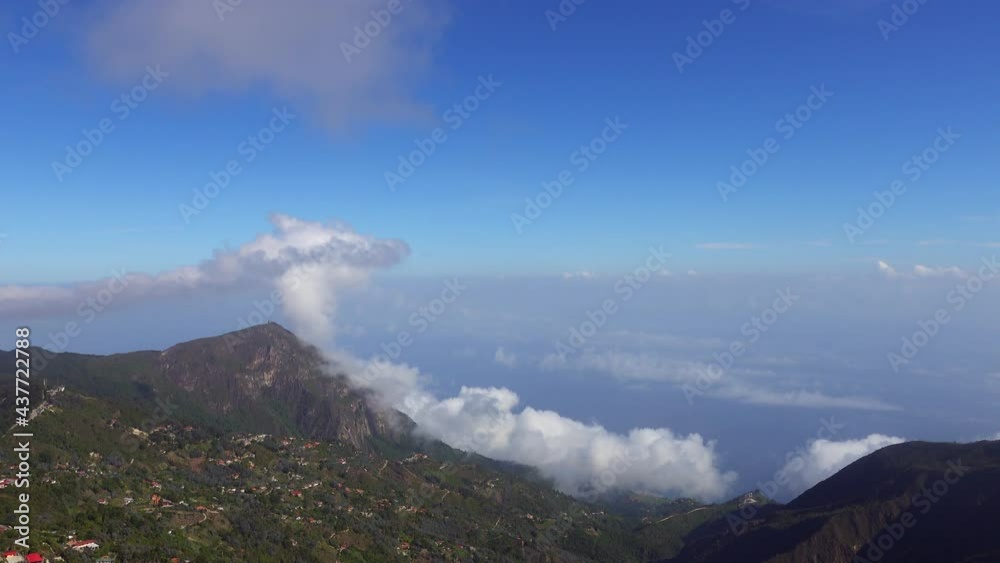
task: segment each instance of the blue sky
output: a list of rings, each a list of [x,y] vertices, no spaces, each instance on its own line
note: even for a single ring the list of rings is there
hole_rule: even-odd
[[[1000,249],[1000,200],[996,186],[1000,40],[992,24],[1000,9],[993,2],[928,0],[890,31],[884,26],[906,2],[761,0],[612,3],[589,0],[551,26],[559,2],[409,3],[348,63],[341,46],[389,2],[331,3],[303,0],[280,5],[248,2],[219,19],[206,1],[128,4],[73,0],[27,41],[2,48],[8,140],[0,164],[8,212],[0,224],[0,331],[30,323],[38,343],[62,351],[105,353],[156,348],[269,320],[279,321],[359,371],[440,295],[448,280],[464,280],[471,289],[446,308],[375,386],[413,391],[405,410],[438,439],[479,420],[480,412],[462,410],[465,420],[442,420],[438,401],[471,387],[527,432],[566,432],[594,459],[589,431],[600,427],[628,445],[634,428],[670,428],[704,454],[707,466],[670,461],[629,476],[631,486],[712,497],[770,476],[790,449],[807,444],[823,416],[843,417],[853,452],[900,439],[968,440],[995,434],[1000,394],[995,315],[1000,287],[979,268]],[[802,292],[802,300],[695,402],[684,391],[703,373],[787,287]],[[576,353],[560,358],[554,348],[610,298],[621,308]],[[953,318],[898,370],[887,358],[941,309]],[[620,285],[647,265],[652,247],[671,255],[627,304]],[[72,172],[52,168],[97,127],[109,131]],[[492,448],[482,453],[542,467],[559,481],[573,476],[524,450]],[[40,8],[31,3],[0,7],[3,28],[15,34]],[[421,143],[434,149],[401,183],[386,180]],[[202,208],[194,198],[229,166],[231,181]],[[551,427],[536,428],[527,406],[558,412]],[[127,291],[108,293],[114,270],[132,275]],[[703,472],[710,481],[661,480],[657,475]],[[735,192],[719,186],[732,181],[733,167],[751,171]],[[314,271],[308,253],[319,247],[334,250]],[[112,302],[105,313],[88,315],[102,291]],[[143,99],[125,112],[120,98],[137,88]],[[572,178],[552,200],[542,187]],[[81,333],[64,339],[67,323],[81,324]],[[285,304],[270,302],[274,290],[287,292]],[[305,267],[303,287],[288,288]],[[269,141],[250,150],[250,135]],[[503,390],[522,398],[515,410]],[[543,202],[536,217],[525,201]],[[878,215],[867,224],[859,207]]]
[[[627,265],[621,249],[664,243],[690,268],[738,271],[856,268],[874,253],[871,248],[847,243],[841,226],[899,175],[902,162],[930,145],[939,127],[951,126],[962,138],[864,238],[890,243],[877,255],[905,263],[927,262],[942,265],[974,261],[978,255],[970,246],[917,246],[920,240],[994,241],[996,223],[967,219],[1000,214],[990,166],[996,150],[996,39],[989,25],[990,3],[927,3],[885,42],[876,23],[892,14],[889,2],[831,14],[760,0],[743,12],[733,3],[640,3],[626,10],[606,3],[584,3],[552,32],[541,5],[511,2],[449,7],[450,19],[431,51],[432,63],[412,86],[411,98],[424,105],[426,115],[394,122],[356,123],[348,131],[324,128],[307,105],[263,85],[193,96],[168,81],[128,116],[84,164],[58,183],[50,164],[109,112],[109,104],[145,74],[140,64],[126,81],[107,81],[80,33],[61,22],[99,10],[92,2],[72,3],[15,56],[4,52],[9,86],[2,95],[15,138],[1,158],[11,206],[25,208],[44,200],[45,214],[13,214],[6,219],[7,255],[24,267],[7,271],[12,282],[65,281],[103,276],[122,259],[144,271],[157,271],[206,258],[207,249],[243,242],[265,227],[267,214],[275,211],[318,220],[341,218],[361,231],[405,238],[414,254],[396,270],[401,273],[557,273],[569,269],[616,271]],[[198,218],[186,225],[176,208],[234,155],[239,141],[266,124],[271,108],[288,105],[301,116]],[[604,118],[618,116],[630,127],[537,221],[519,235],[508,218],[569,164],[570,153],[600,133]],[[443,111],[472,92],[479,76],[492,74],[503,85],[394,193],[387,188],[383,173],[441,122]],[[714,185],[774,132],[774,123],[806,101],[812,86],[825,85],[834,95],[729,202],[722,202]],[[735,10],[736,20],[680,74],[671,57],[726,7]],[[751,243],[768,249],[714,252],[693,248],[703,242]],[[32,10],[28,5],[7,18],[9,29]]]

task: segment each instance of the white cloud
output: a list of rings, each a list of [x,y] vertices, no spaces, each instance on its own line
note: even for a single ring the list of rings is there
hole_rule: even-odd
[[[512,352],[508,352],[501,346],[496,349],[494,360],[496,363],[513,368],[516,364],[517,360],[516,355]]]
[[[364,28],[373,20],[372,11],[385,11],[385,0],[344,2],[320,0],[286,0],[282,2],[243,2],[220,15],[216,7],[227,3],[198,0],[140,0],[121,4],[111,3],[97,13],[85,32],[89,55],[95,65],[112,78],[132,82],[138,69],[158,64],[171,75],[163,85],[190,95],[214,91],[241,91],[262,85],[314,115],[322,125],[339,130],[361,121],[406,119],[425,112],[408,95],[430,65],[432,52],[448,20],[442,2],[404,2],[402,12],[395,14],[363,48],[346,60],[342,45],[355,43],[355,27]]]
[[[838,472],[855,461],[873,452],[888,446],[904,442],[904,438],[888,436],[880,434],[872,434],[864,438],[854,440],[836,441],[821,439],[811,442],[803,454],[790,459],[782,470],[789,478],[789,488],[796,493],[801,493]]]
[[[720,471],[714,442],[706,441],[698,434],[680,436],[667,429],[635,429],[626,434],[615,434],[596,424],[587,424],[563,417],[557,413],[527,407],[517,413],[518,396],[508,389],[463,387],[458,396],[438,401],[426,395],[411,397],[401,408],[414,419],[423,431],[455,447],[498,459],[534,466],[554,481],[559,489],[570,494],[583,495],[594,489],[622,488],[716,500],[730,494],[737,475]]]
[[[880,260],[876,262],[877,271],[886,277],[893,278],[927,278],[950,277],[963,278],[968,277],[967,273],[957,266],[947,267],[933,267],[917,264],[910,273],[904,272],[900,272],[885,261]]]
[[[884,275],[888,277],[896,277],[898,274],[896,270],[890,265],[887,262],[879,260],[876,265],[879,272]]]
[[[575,279],[592,279],[596,276],[593,272],[589,271],[580,271],[576,272],[564,272],[562,275],[563,278],[568,280]]]
[[[665,428],[632,430],[625,434],[614,433],[597,424],[587,424],[564,417],[555,412],[526,407],[518,411],[519,399],[517,394],[506,388],[463,387],[456,397],[438,399],[426,390],[426,378],[415,367],[383,361],[359,361],[343,353],[333,352],[332,357],[346,372],[355,385],[372,390],[377,404],[401,410],[417,423],[419,432],[456,448],[492,458],[536,467],[565,493],[583,496],[595,489],[630,489],[716,500],[728,495],[737,475],[720,470],[714,442],[707,441],[697,434],[680,436]]]

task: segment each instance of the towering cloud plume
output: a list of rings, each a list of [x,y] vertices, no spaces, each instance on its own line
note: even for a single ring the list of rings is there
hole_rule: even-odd
[[[311,341],[323,344],[334,334],[328,321],[335,312],[337,291],[362,284],[373,271],[394,265],[409,254],[409,247],[400,240],[385,240],[359,234],[344,224],[327,225],[275,214],[271,219],[274,230],[234,250],[217,250],[212,258],[193,266],[185,266],[157,274],[118,271],[104,279],[57,286],[0,285],[0,316],[60,314],[72,314],[91,303],[122,305],[132,302],[183,294],[277,285],[285,294],[284,305],[286,314]]]

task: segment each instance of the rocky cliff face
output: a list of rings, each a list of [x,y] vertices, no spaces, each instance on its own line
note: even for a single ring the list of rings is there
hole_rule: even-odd
[[[343,375],[337,375],[334,366],[327,364],[316,349],[299,341],[296,336],[279,325],[268,323],[218,337],[202,339],[174,346],[159,355],[158,367],[165,378],[211,408],[226,415],[246,417],[262,431],[292,429],[315,438],[334,439],[364,449],[373,437],[393,439],[410,429],[412,422],[399,412],[377,410],[363,393],[351,388]]]

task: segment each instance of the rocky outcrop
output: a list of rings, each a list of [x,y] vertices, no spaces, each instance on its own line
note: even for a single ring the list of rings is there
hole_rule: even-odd
[[[262,431],[293,430],[311,437],[337,440],[362,448],[369,446],[372,436],[392,439],[409,430],[413,423],[401,413],[376,408],[364,393],[351,387],[346,377],[336,372],[336,368],[325,361],[317,349],[302,342],[293,334],[276,323],[268,323],[217,337],[202,339],[177,345],[161,353],[158,360],[158,367],[164,378],[207,406],[229,416],[245,416]]]

